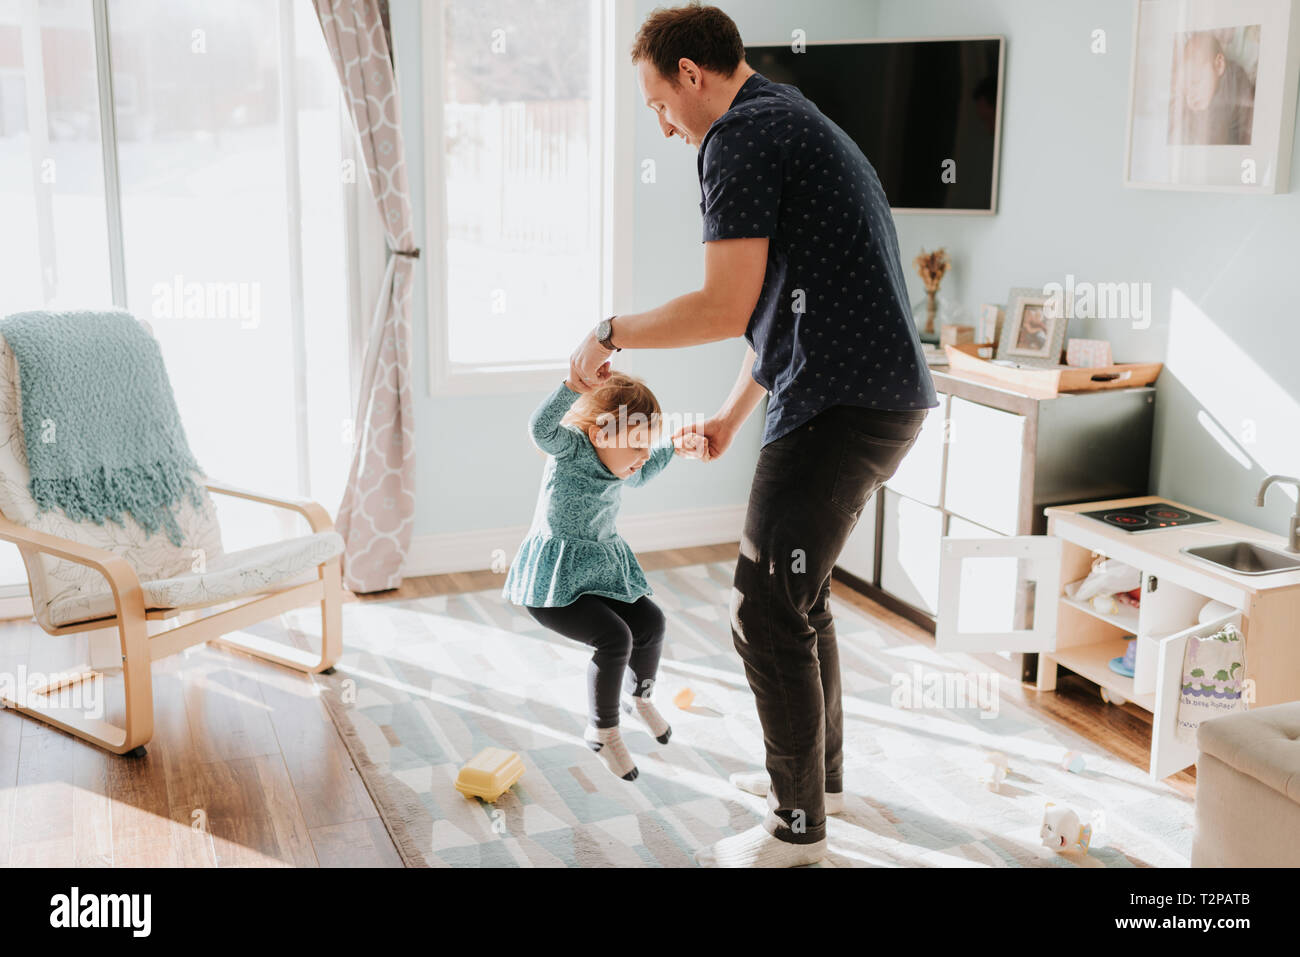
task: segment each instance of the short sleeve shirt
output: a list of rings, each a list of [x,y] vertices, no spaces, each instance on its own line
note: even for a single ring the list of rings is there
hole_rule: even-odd
[[[698,151],[704,242],[764,236],[770,240],[764,284],[744,336],[757,354],[752,377],[770,393],[762,443],[774,441],[831,406],[850,405],[883,410],[922,410],[938,404],[908,300],[892,215],[875,170],[856,143],[793,86],[775,83],[756,73],[743,84],[730,107],[709,129]]]

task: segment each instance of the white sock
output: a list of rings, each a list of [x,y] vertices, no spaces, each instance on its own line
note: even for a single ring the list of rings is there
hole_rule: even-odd
[[[793,844],[781,841],[769,834],[763,826],[757,824],[744,832],[724,839],[696,853],[695,858],[701,867],[796,867],[816,863],[825,857],[827,846],[825,839],[812,844]]]
[[[588,747],[593,750],[611,772],[621,779],[629,781],[635,780],[638,775],[638,770],[621,737],[620,729],[616,726],[602,729],[589,725],[583,735]]]
[[[628,714],[636,714],[654,737],[662,744],[667,744],[671,736],[671,727],[649,699],[624,693],[622,697],[622,710]]]
[[[761,797],[766,797],[770,789],[770,778],[766,772],[748,772],[731,774],[729,780],[734,786],[743,791]],[[844,797],[843,792],[825,792],[824,799],[825,812],[829,815],[842,813],[844,809]]]

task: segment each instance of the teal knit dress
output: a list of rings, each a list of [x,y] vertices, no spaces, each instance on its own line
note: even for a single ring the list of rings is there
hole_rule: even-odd
[[[625,480],[608,471],[585,433],[560,423],[579,395],[562,383],[539,407],[529,423],[534,443],[548,455],[532,525],[511,565],[502,595],[514,604],[532,607],[561,607],[588,593],[630,603],[653,593],[630,547],[614,529],[623,486],[639,487],[663,469],[674,456],[672,444],[658,445],[642,468]]]

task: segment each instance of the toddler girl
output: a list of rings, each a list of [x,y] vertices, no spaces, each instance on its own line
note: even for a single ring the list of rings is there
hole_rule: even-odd
[[[509,570],[503,595],[548,629],[595,648],[587,672],[589,725],[583,738],[615,775],[631,782],[639,773],[619,733],[620,709],[636,714],[660,743],[667,743],[672,729],[650,701],[665,633],[665,617],[649,596],[652,592],[632,551],[614,529],[623,486],[641,486],[666,466],[676,451],[700,458],[706,439],[691,435],[677,443],[657,444],[660,407],[653,393],[639,380],[616,371],[596,386],[573,388],[567,379],[536,410],[530,424],[534,442],[548,457],[532,525]]]

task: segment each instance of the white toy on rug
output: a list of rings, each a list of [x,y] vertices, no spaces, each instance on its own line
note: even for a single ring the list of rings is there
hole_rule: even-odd
[[[1082,774],[1086,768],[1086,761],[1084,755],[1078,751],[1066,751],[1059,765],[1065,770],[1077,774]]]
[[[980,782],[986,785],[988,789],[995,792],[999,791],[1002,783],[1006,777],[1008,766],[1006,755],[1001,752],[994,751],[986,753],[978,778]]]
[[[1043,845],[1059,853],[1081,852],[1086,854],[1092,843],[1094,830],[1100,830],[1102,818],[1101,812],[1097,812],[1090,823],[1082,823],[1078,814],[1069,808],[1047,801],[1040,836]]]

